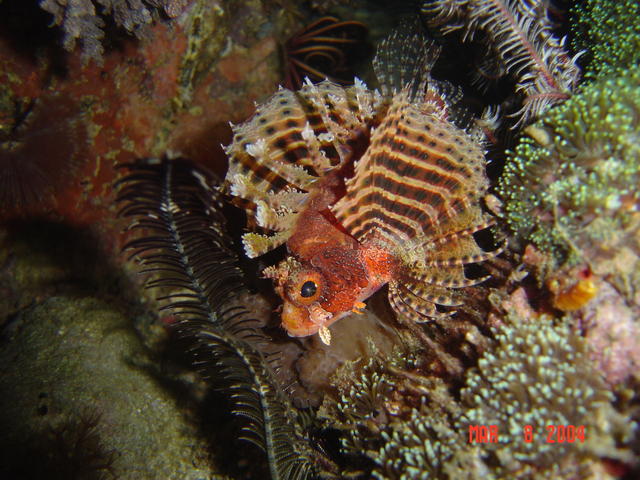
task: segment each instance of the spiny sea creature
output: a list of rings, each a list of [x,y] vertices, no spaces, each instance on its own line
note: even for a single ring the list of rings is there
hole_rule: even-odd
[[[51,93],[26,102],[0,101],[0,108],[2,116],[0,120],[0,214],[6,215],[47,212],[55,205],[56,197],[67,188],[78,181],[78,173],[88,154],[89,135],[81,107],[76,101],[60,95]]]
[[[539,117],[544,110],[569,98],[577,84],[580,71],[576,63],[579,54],[570,57],[564,47],[565,39],[558,39],[553,36],[545,2],[541,0],[434,0],[425,2],[422,9],[429,25],[446,33],[463,29],[463,41],[471,41],[479,31],[491,42],[491,49],[496,52],[506,71],[512,74],[518,81],[516,91],[524,95],[523,107],[514,115],[519,117],[516,127],[526,124]]]
[[[315,86],[309,82],[298,92],[280,89],[245,123],[234,127],[234,140],[226,149],[231,162],[226,178],[227,188],[237,204],[246,209],[252,231],[242,237],[247,256],[257,257],[285,242],[291,255],[278,265],[266,268],[264,274],[275,281],[276,289],[284,301],[281,323],[291,336],[306,336],[319,332],[326,344],[330,341],[329,324],[365,307],[364,300],[388,283],[390,303],[398,314],[416,321],[452,315],[435,307],[461,305],[461,300],[449,290],[475,284],[483,280],[466,278],[464,265],[479,262],[498,253],[482,251],[472,236],[492,223],[478,205],[488,187],[479,132],[472,134],[451,123],[454,116],[441,85],[429,79],[429,72],[440,50],[419,35],[397,31],[382,43],[373,65],[384,88],[384,97],[357,79],[354,86],[346,89],[326,80]]]
[[[271,478],[282,480],[302,480],[311,478],[315,467],[311,460],[311,448],[302,434],[297,412],[290,403],[276,379],[274,371],[280,367],[277,352],[263,353],[259,346],[267,341],[256,329],[251,311],[233,300],[244,291],[243,278],[220,212],[221,196],[216,187],[219,183],[212,174],[197,168],[186,159],[145,159],[126,166],[130,173],[116,184],[122,216],[135,218],[130,229],[143,235],[130,241],[125,247],[142,265],[141,273],[157,275],[147,283],[147,288],[159,288],[170,292],[159,298],[164,304],[161,310],[168,310],[180,319],[178,328],[192,341],[196,362],[217,389],[228,395],[234,406],[234,413],[245,420],[241,437],[266,451]]]
[[[285,43],[283,50],[285,74],[284,86],[292,90],[301,89],[305,75],[316,82],[327,78],[338,83],[350,83],[352,73],[349,65],[354,61],[351,54],[354,48],[362,43],[367,30],[363,23],[356,21],[341,21],[337,18],[330,16],[325,16],[307,25],[304,29],[293,36]]]

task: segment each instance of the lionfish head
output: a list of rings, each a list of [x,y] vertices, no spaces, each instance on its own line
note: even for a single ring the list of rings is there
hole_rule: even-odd
[[[269,267],[263,271],[265,277],[270,278],[275,282],[277,292],[283,300],[282,315],[282,326],[290,336],[302,337],[319,333],[324,342],[329,343],[330,336],[327,327],[350,313],[364,307],[360,300],[368,283],[363,272],[359,280],[354,280],[354,270],[359,270],[352,260],[348,265],[336,266],[334,262],[319,265],[314,262],[299,261],[293,257],[289,257],[276,266]]]

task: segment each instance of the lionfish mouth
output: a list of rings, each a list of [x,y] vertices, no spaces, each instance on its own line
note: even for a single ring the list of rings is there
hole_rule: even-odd
[[[333,322],[332,314],[324,310],[318,305],[314,305],[307,307],[299,307],[290,302],[285,302],[281,316],[282,320],[282,325],[290,336],[300,337],[312,335],[318,332],[321,328]]]

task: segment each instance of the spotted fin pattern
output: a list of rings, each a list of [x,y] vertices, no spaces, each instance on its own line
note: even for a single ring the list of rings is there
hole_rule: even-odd
[[[357,79],[355,85],[346,89],[328,81],[315,85],[308,82],[297,92],[281,89],[259,108],[249,121],[233,127],[233,141],[225,150],[231,160],[226,179],[229,192],[234,196],[237,204],[245,208],[249,217],[249,227],[259,229],[261,233],[248,233],[243,238],[246,254],[252,259],[286,242],[290,236],[298,214],[304,206],[317,181],[328,172],[341,167],[351,159],[354,145],[362,135],[368,135],[369,124],[378,112],[382,99],[378,92],[369,90]]]

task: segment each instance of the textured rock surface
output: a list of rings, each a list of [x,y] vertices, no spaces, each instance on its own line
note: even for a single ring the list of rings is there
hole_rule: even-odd
[[[50,241],[36,242],[5,234],[0,255],[0,287],[5,292],[0,319],[0,421],[3,433],[0,442],[0,478],[52,478],[193,479],[207,477],[213,470],[209,446],[200,429],[188,388],[160,366],[157,347],[155,353],[147,347],[166,334],[150,317],[118,297],[112,296],[97,287],[100,277],[107,286],[112,279],[106,265],[99,265],[83,254],[79,243],[68,242],[75,252],[56,251],[62,232],[41,227],[42,236]],[[85,261],[85,270],[72,268],[81,261]]]

